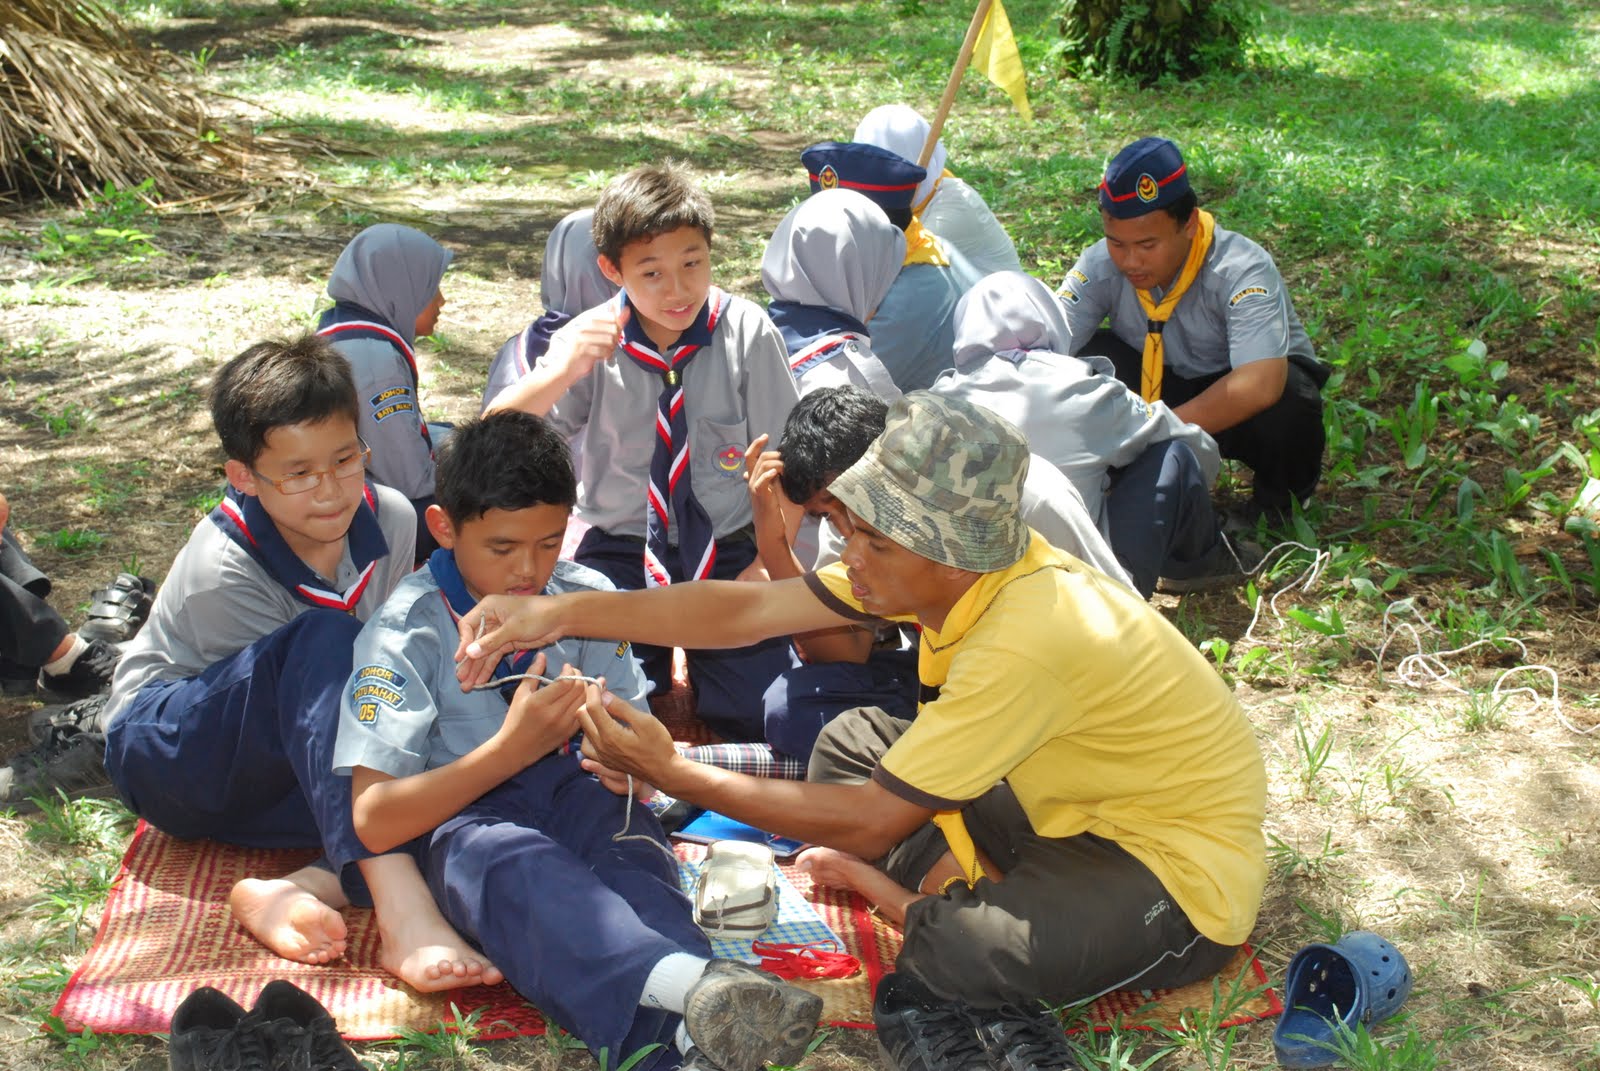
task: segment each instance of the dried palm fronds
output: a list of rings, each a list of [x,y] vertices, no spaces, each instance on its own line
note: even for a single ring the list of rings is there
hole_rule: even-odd
[[[200,92],[170,77],[154,53],[136,47],[100,0],[6,0],[0,7],[0,194],[32,192],[82,201],[108,183],[130,191],[149,178],[164,202],[216,198],[226,201],[251,196],[254,184],[307,178],[286,140],[260,138],[220,121]]]

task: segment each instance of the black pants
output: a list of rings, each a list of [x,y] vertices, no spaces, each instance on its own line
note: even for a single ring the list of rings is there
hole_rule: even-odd
[[[1330,374],[1326,366],[1315,360],[1292,355],[1288,360],[1288,376],[1282,396],[1273,405],[1229,429],[1213,434],[1223,457],[1243,461],[1254,473],[1253,498],[1260,507],[1287,511],[1292,500],[1304,500],[1314,492],[1321,475],[1325,448],[1321,387]],[[1081,353],[1104,355],[1114,362],[1117,378],[1137,392],[1141,385],[1142,353],[1106,329],[1099,329]],[[1161,400],[1174,409],[1196,397],[1228,373],[1222,372],[1190,379],[1175,375],[1169,368],[1163,376]]]
[[[1005,878],[997,882],[982,877],[971,889],[958,882],[945,893],[921,897],[908,908],[898,969],[915,976],[941,997],[987,1008],[1042,999],[1055,1004],[1088,999],[1117,988],[1173,988],[1210,976],[1224,967],[1236,951],[1202,936],[1153,873],[1115,842],[1088,834],[1054,839],[1036,834],[1008,785],[1001,783],[962,809],[963,819],[979,850],[993,860]],[[869,707],[844,712],[822,729],[809,763],[808,781],[856,784],[867,779],[883,754],[911,723]],[[941,830],[929,822],[875,864],[900,885],[914,890],[948,847]]]
[[[33,565],[7,526],[0,534],[0,676],[16,678],[33,677],[70,632],[67,622],[44,601],[52,588],[49,578]]]

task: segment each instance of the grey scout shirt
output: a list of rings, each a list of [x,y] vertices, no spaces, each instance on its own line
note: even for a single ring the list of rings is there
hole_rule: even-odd
[[[721,538],[751,523],[752,515],[743,476],[743,454],[749,443],[763,432],[776,442],[799,395],[782,337],[759,306],[734,295],[714,332],[711,346],[692,357],[683,374],[693,491]],[[646,534],[647,491],[662,377],[640,366],[619,347],[609,360],[596,364],[589,375],[573,384],[548,412],[549,422],[567,439],[583,431],[584,445],[578,473],[580,487],[576,515],[586,523],[614,534],[642,537]],[[671,541],[679,530],[674,516]]]
[[[146,624],[128,645],[114,675],[107,711],[108,721],[139,690],[151,682],[192,678],[313,608],[292,595],[240,546],[231,541],[208,516],[199,522],[173,562],[161,586]],[[416,528],[414,509],[400,492],[376,483],[379,526],[390,553],[381,559],[354,612],[358,619],[368,620],[413,568]],[[343,591],[359,578],[347,547],[333,585]]]
[[[1198,426],[1181,421],[1164,403],[1147,404],[1112,375],[1109,362],[1102,358],[1081,359],[1036,350],[996,355],[969,368],[947,371],[931,388],[934,393],[961,398],[989,409],[1017,426],[1027,437],[1031,450],[1057,467],[1076,487],[1088,512],[1101,532],[1107,532],[1104,499],[1110,482],[1109,469],[1129,464],[1150,445],[1172,439],[1187,443],[1196,454],[1208,487],[1220,471],[1220,453],[1214,439]]]
[[[503,724],[509,706],[497,687],[463,693],[455,675],[454,655],[459,636],[456,620],[431,570],[424,566],[405,579],[357,638],[352,675],[343,695],[333,762],[335,772],[346,776],[358,765],[400,778],[449,764],[488,740]],[[634,707],[644,707],[648,686],[630,645],[614,641],[567,637],[545,648],[548,676],[555,676],[566,662],[586,676],[605,676],[608,690]],[[586,590],[615,590],[602,575],[564,559],[558,562],[544,595]]]
[[[1228,371],[1256,361],[1297,355],[1312,359],[1314,350],[1286,292],[1285,284],[1271,256],[1254,241],[1219,226],[1214,229],[1213,244],[1194,283],[1178,304],[1162,333],[1165,366],[1180,377],[1191,379]],[[1057,290],[1072,333],[1074,355],[1080,353],[1107,315],[1112,333],[1138,351],[1143,349],[1148,321],[1134,288],[1117,270],[1102,239],[1083,253]],[[1155,289],[1151,294],[1158,302],[1165,290]]]

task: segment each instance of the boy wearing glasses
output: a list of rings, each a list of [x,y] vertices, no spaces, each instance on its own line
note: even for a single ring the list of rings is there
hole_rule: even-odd
[[[357,433],[358,403],[349,365],[324,339],[307,337],[255,344],[219,369],[211,394],[212,418],[227,458],[225,497],[195,529],[171,566],[143,632],[128,646],[98,731],[80,733],[79,752],[104,751],[100,786],[77,786],[77,794],[119,794],[131,809],[168,834],[256,847],[325,847],[321,830],[349,829],[349,781],[330,776],[333,725],[361,626],[412,569],[415,513],[402,492],[366,480],[369,451]],[[420,990],[500,979],[444,922],[410,856],[388,855],[361,864],[380,918],[384,966]],[[323,964],[343,953],[346,931],[337,909],[349,903],[338,873],[313,865],[279,880],[243,880],[229,899],[237,919],[257,938],[284,958]]]

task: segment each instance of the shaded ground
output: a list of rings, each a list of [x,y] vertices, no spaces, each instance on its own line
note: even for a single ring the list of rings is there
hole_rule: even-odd
[[[1271,775],[1271,882],[1256,939],[1275,978],[1298,945],[1362,925],[1389,935],[1408,955],[1419,979],[1406,1028],[1432,1043],[1439,1066],[1600,1067],[1599,752],[1583,731],[1600,721],[1600,633],[1593,587],[1577,582],[1568,595],[1491,580],[1484,541],[1497,532],[1530,575],[1544,575],[1548,550],[1575,573],[1587,565],[1579,543],[1550,511],[1490,508],[1510,463],[1531,472],[1600,404],[1595,341],[1600,242],[1586,180],[1533,179],[1522,200],[1547,205],[1547,221],[1497,222],[1493,178],[1597,90],[1478,101],[1465,80],[1427,72],[1401,83],[1408,47],[1444,54],[1496,41],[1530,68],[1575,62],[1534,35],[1554,25],[1592,36],[1594,17],[1557,3],[1458,12],[1427,4],[1364,10],[1295,3],[1293,37],[1255,89],[1227,85],[1160,91],[1161,114],[1215,154],[1195,161],[1205,197],[1276,252],[1322,353],[1339,366],[1328,484],[1303,539],[1334,553],[1326,579],[1250,628],[1253,607],[1238,593],[1164,601],[1162,610],[1217,658],[1255,721]],[[676,154],[700,170],[719,208],[719,283],[755,296],[764,237],[802,188],[796,150],[821,137],[843,137],[867,106],[902,96],[931,112],[946,52],[926,43],[961,20],[948,13],[896,18],[882,5],[744,5],[707,37],[713,5],[605,5],[577,18],[553,3],[170,3],[142,32],[177,55],[201,54],[208,81],[273,108],[269,122],[317,132],[336,147],[316,189],[233,216],[167,214],[138,221],[162,255],[124,264],[133,242],[78,260],[40,260],[51,225],[71,225],[76,214],[27,206],[0,220],[0,477],[19,529],[58,584],[54,602],[76,620],[89,590],[128,564],[159,577],[221,482],[203,395],[216,366],[255,339],[310,325],[336,252],[364,224],[386,218],[426,228],[456,251],[439,335],[420,351],[428,416],[454,420],[474,413],[489,357],[537,312],[539,262],[548,227],[630,163]],[[961,173],[989,195],[1034,271],[1054,282],[1094,230],[1086,205],[1104,152],[1142,132],[1158,101],[1066,84],[1035,88],[1042,127],[1023,132],[994,98],[968,84],[950,139]],[[0,818],[0,974],[0,1035],[28,1038],[81,948],[61,941],[63,911],[51,897],[101,855],[30,838],[33,822]],[[1484,338],[1508,373],[1442,416],[1425,465],[1405,464],[1390,427],[1422,373],[1455,390],[1440,364],[1466,338]],[[1439,214],[1433,171],[1400,189],[1408,140],[1450,142],[1456,109],[1505,134],[1501,150],[1450,164],[1485,204],[1466,224]],[[1503,641],[1451,660],[1467,693],[1403,684],[1397,663],[1418,644],[1385,628],[1384,604],[1409,596],[1430,652],[1489,637]],[[79,1057],[52,1043],[6,1051],[17,1067],[162,1067],[155,1043],[125,1043]],[[586,1067],[535,1042],[493,1045],[481,1056],[407,1055],[404,1066]],[[1499,674],[1535,662],[1556,672],[1563,707],[1493,698]],[[1380,175],[1373,188],[1319,179],[1318,167],[1289,161],[1329,128],[1343,138],[1351,176]],[[1393,20],[1397,59],[1332,43],[1381,17]],[[874,1065],[870,1036],[830,1040],[808,1067]],[[1485,430],[1501,413],[1467,411],[1516,397],[1541,418],[1531,430]],[[1271,1067],[1270,1029],[1244,1031],[1232,1066]],[[19,744],[28,702],[0,703],[0,747]],[[1159,1066],[1212,1066],[1221,1057],[1197,1041]],[[1577,481],[1569,465],[1540,478],[1539,489],[1571,496]],[[1329,105],[1375,84],[1388,95],[1365,110]],[[1463,472],[1486,491],[1464,520],[1459,503]],[[1014,24],[1043,23],[1046,3],[1016,3]],[[1531,673],[1507,681],[1550,693],[1550,678]],[[1395,293],[1408,280],[1446,311]],[[91,896],[81,926],[66,931],[86,940],[96,916]]]

